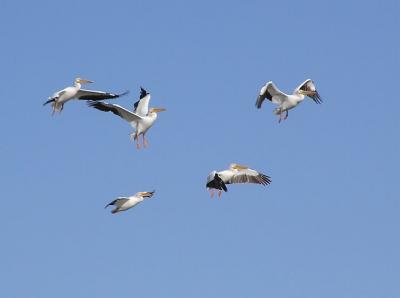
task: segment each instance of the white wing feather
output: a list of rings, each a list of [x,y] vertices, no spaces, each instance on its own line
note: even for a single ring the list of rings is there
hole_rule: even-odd
[[[149,110],[149,103],[151,96],[152,95],[148,94],[147,95],[143,97],[143,98],[139,100],[138,104],[135,110],[135,113],[140,116],[145,116],[148,114]]]

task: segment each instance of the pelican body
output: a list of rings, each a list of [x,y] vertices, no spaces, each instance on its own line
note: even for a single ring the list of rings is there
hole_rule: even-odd
[[[133,207],[142,202],[145,198],[150,198],[154,195],[155,191],[151,191],[153,192],[139,192],[132,196],[128,197],[119,197],[108,204],[104,207],[106,208],[111,205],[116,206],[116,208],[111,211],[112,215],[118,212],[125,211]]]
[[[82,84],[88,84],[94,82],[89,80],[78,78],[74,79],[74,86],[68,87],[53,94],[43,105],[48,105],[46,104],[52,103],[53,113],[62,111],[66,102],[73,99],[86,100],[90,100],[94,101],[108,99],[117,98],[124,95],[128,93],[127,91],[121,94],[117,94],[99,91],[81,89]]]
[[[274,110],[274,114],[279,115],[279,124],[282,120],[282,116],[285,112],[284,120],[286,120],[288,116],[288,111],[292,109],[298,105],[304,100],[306,96],[310,97],[314,102],[318,104],[322,103],[320,96],[316,89],[315,85],[311,79],[307,79],[294,90],[292,94],[288,95],[279,90],[272,81],[267,82],[261,89],[258,97],[256,103],[256,107],[260,109],[264,100],[267,98],[269,100],[273,103],[279,106]]]
[[[218,172],[214,170],[208,175],[207,180],[206,186],[210,193],[212,199],[214,195],[214,189],[218,190],[218,197],[221,197],[222,190],[226,192],[228,191],[226,184],[243,183],[251,183],[260,184],[265,186],[271,183],[270,177],[263,174],[254,170],[249,168],[249,167],[233,163],[230,165],[229,169]]]
[[[105,112],[111,112],[119,116],[123,119],[130,123],[131,127],[136,131],[130,134],[130,138],[136,141],[136,148],[140,149],[141,145],[139,141],[140,134],[142,136],[143,144],[144,148],[148,146],[148,142],[145,136],[147,132],[154,124],[157,118],[157,113],[162,112],[167,110],[163,108],[149,108],[150,95],[145,89],[141,88],[141,93],[139,101],[134,104],[134,108],[133,112],[130,111],[118,105],[113,104],[109,104],[101,102],[92,102],[94,101],[88,103],[89,106]]]

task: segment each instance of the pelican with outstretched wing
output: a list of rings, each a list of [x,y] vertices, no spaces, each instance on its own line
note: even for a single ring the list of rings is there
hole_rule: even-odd
[[[134,112],[128,110],[118,105],[114,104],[110,104],[101,102],[91,101],[88,104],[89,106],[105,112],[111,112],[125,120],[136,130],[130,134],[131,140],[136,140],[136,148],[140,149],[141,145],[139,141],[140,134],[142,135],[143,145],[145,148],[148,146],[148,142],[145,136],[148,130],[152,127],[155,122],[157,118],[157,113],[162,112],[167,110],[163,108],[148,108],[150,98],[150,94],[145,90],[141,87],[141,97],[139,101],[134,105]]]
[[[128,197],[119,197],[108,204],[104,207],[106,208],[111,205],[117,207],[111,211],[112,215],[118,212],[125,211],[135,206],[141,202],[146,198],[150,198],[154,195],[155,191],[151,191],[153,192],[139,192],[132,196]]]
[[[279,115],[279,123],[281,122],[283,114],[285,114],[283,119],[286,120],[288,116],[288,111],[296,106],[304,100],[305,96],[310,97],[314,102],[318,104],[322,103],[322,100],[317,90],[316,89],[315,85],[311,79],[307,79],[307,80],[297,87],[291,95],[286,94],[279,90],[272,81],[267,82],[261,89],[256,102],[256,107],[260,109],[265,99],[269,100],[273,103],[279,106],[274,110],[274,114]]]
[[[215,196],[214,195],[214,189],[218,190],[218,197],[221,197],[222,191],[228,192],[226,185],[228,184],[243,183],[251,183],[260,184],[265,186],[271,183],[270,177],[266,175],[249,168],[249,167],[233,163],[230,165],[229,169],[217,172],[218,171],[213,171],[208,175],[207,180],[206,186],[210,193],[211,197]]]
[[[84,84],[93,83],[93,81],[88,80],[80,78],[76,78],[74,81],[74,86],[68,87],[53,94],[43,105],[52,104],[53,111],[52,114],[56,112],[61,112],[63,109],[66,102],[73,99],[86,100],[96,101],[101,100],[118,98],[119,97],[128,94],[128,90],[120,94],[116,94],[107,92],[81,89],[81,85]]]

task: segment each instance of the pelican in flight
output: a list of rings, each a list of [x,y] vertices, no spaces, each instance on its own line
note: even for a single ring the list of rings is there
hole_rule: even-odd
[[[153,192],[139,192],[132,196],[128,197],[119,197],[108,204],[104,207],[106,208],[111,205],[116,206],[116,208],[111,211],[112,215],[118,212],[125,211],[135,206],[141,202],[146,198],[151,198],[155,192],[156,191],[151,191]]]
[[[141,93],[139,101],[134,104],[134,108],[133,112],[130,111],[120,106],[115,104],[111,104],[100,102],[92,101],[88,103],[89,106],[105,112],[111,112],[119,116],[128,122],[136,130],[130,134],[130,139],[136,141],[136,148],[140,150],[141,146],[139,139],[140,135],[142,135],[143,145],[146,149],[148,146],[148,142],[145,136],[146,132],[152,127],[155,122],[157,118],[157,113],[162,112],[167,110],[163,108],[150,108],[149,110],[148,104],[149,106],[150,95],[145,89],[141,88]]]
[[[226,184],[243,183],[251,183],[260,184],[265,186],[271,183],[270,177],[256,171],[245,166],[234,163],[230,165],[229,169],[217,172],[218,171],[213,171],[208,175],[207,180],[206,186],[210,193],[212,199],[214,196],[214,189],[218,190],[218,197],[221,197],[222,191],[228,192]]]
[[[99,91],[81,89],[81,85],[84,84],[93,83],[93,81],[88,80],[80,78],[76,78],[74,81],[74,86],[68,87],[53,94],[43,105],[48,105],[46,104],[52,103],[53,113],[62,111],[65,103],[72,99],[86,100],[90,100],[95,101],[100,100],[117,98],[124,95],[128,93],[128,91],[120,94],[117,94]]]
[[[288,111],[296,106],[304,100],[305,96],[310,97],[314,102],[318,104],[322,103],[320,96],[316,89],[315,85],[311,79],[307,79],[295,89],[291,95],[288,95],[279,90],[272,81],[267,82],[261,89],[258,97],[256,103],[256,107],[260,109],[264,100],[267,98],[269,100],[273,103],[279,106],[274,110],[274,114],[279,115],[279,123],[281,122],[283,114],[285,113],[284,120],[286,120],[288,116]]]

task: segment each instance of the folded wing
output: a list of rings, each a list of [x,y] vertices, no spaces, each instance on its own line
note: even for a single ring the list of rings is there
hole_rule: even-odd
[[[228,191],[226,186],[222,179],[219,177],[216,171],[213,171],[208,175],[207,180],[206,187],[209,188],[220,190],[224,190],[226,192]]]
[[[111,205],[115,206],[120,207],[128,201],[129,199],[125,197],[120,197],[116,199],[111,202],[104,207],[106,208]]]

